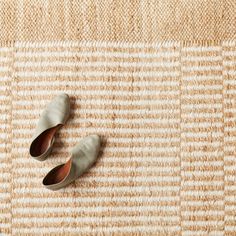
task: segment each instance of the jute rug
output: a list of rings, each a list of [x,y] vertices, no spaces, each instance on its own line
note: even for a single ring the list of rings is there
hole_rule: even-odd
[[[157,1],[105,0],[62,1],[24,0],[0,1],[0,108],[0,235],[181,235],[227,235],[236,235],[236,47],[236,2],[232,0],[201,0],[191,1],[163,0]],[[103,149],[96,165],[73,184],[57,192],[52,192],[43,188],[41,182],[46,173],[55,166],[66,161],[73,146],[84,136],[93,133],[100,134],[103,140]],[[28,150],[33,130],[43,108],[60,91],[67,92],[71,98],[72,112],[70,120],[58,135],[52,155],[44,162],[38,162],[29,157]]]

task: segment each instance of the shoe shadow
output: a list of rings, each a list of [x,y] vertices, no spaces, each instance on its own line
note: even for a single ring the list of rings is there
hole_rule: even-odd
[[[104,154],[104,150],[106,146],[107,142],[107,138],[103,135],[99,135],[101,139],[101,145],[99,153],[97,158],[93,166],[95,166],[98,161],[99,163],[99,161],[102,157]]]
[[[75,96],[70,96],[70,115],[69,120],[74,119],[76,113],[73,111],[78,110],[79,110],[77,103],[76,105],[77,100]]]

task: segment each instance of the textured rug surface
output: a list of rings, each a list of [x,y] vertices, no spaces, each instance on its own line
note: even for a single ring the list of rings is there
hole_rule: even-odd
[[[218,1],[208,0],[186,1],[169,0],[151,1],[116,1],[39,1],[14,1],[0,1],[0,158],[0,235],[180,235],[188,236],[200,235],[225,236],[236,235],[236,44],[236,1]],[[103,138],[103,147],[98,161],[85,175],[63,190],[53,193],[42,186],[42,179],[50,169],[68,159],[72,148],[84,135],[98,133]],[[72,110],[70,120],[58,134],[52,154],[45,162],[38,162],[29,157],[28,150],[34,128],[43,108],[60,90],[70,94]]]

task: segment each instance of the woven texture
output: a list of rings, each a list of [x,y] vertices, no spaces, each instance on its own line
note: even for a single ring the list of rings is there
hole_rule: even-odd
[[[0,108],[0,235],[136,235],[231,236],[236,235],[236,124],[236,27],[235,23],[236,7],[235,1],[177,1],[172,0],[160,1],[35,1],[0,1]],[[44,188],[41,182],[46,173],[55,166],[66,161],[73,146],[83,137],[93,133],[99,134],[103,141],[101,155],[95,166],[73,184],[57,192],[52,192]],[[52,154],[45,162],[38,162],[29,157],[28,150],[35,125],[43,108],[56,95],[62,91],[70,94],[72,111],[69,121],[58,134]]]

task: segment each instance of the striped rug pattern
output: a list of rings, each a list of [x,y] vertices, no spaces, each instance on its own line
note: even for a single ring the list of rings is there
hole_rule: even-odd
[[[160,42],[155,44],[141,43],[111,43],[98,41],[84,42],[68,41],[26,42],[20,41],[0,48],[0,102],[1,106],[0,133],[0,232],[4,235],[168,235],[220,235],[233,236],[236,232],[236,73],[236,41],[226,41],[208,44],[194,43],[183,44],[179,41]],[[66,188],[57,192],[52,192],[44,188],[41,182],[46,173],[55,166],[66,161],[73,146],[83,137],[92,133],[98,133],[103,139],[103,148],[99,159],[95,166],[78,180]],[[36,161],[29,157],[28,150],[34,128],[42,110],[49,101],[62,90],[71,96],[71,116],[66,126],[59,132],[52,155],[43,163]]]

